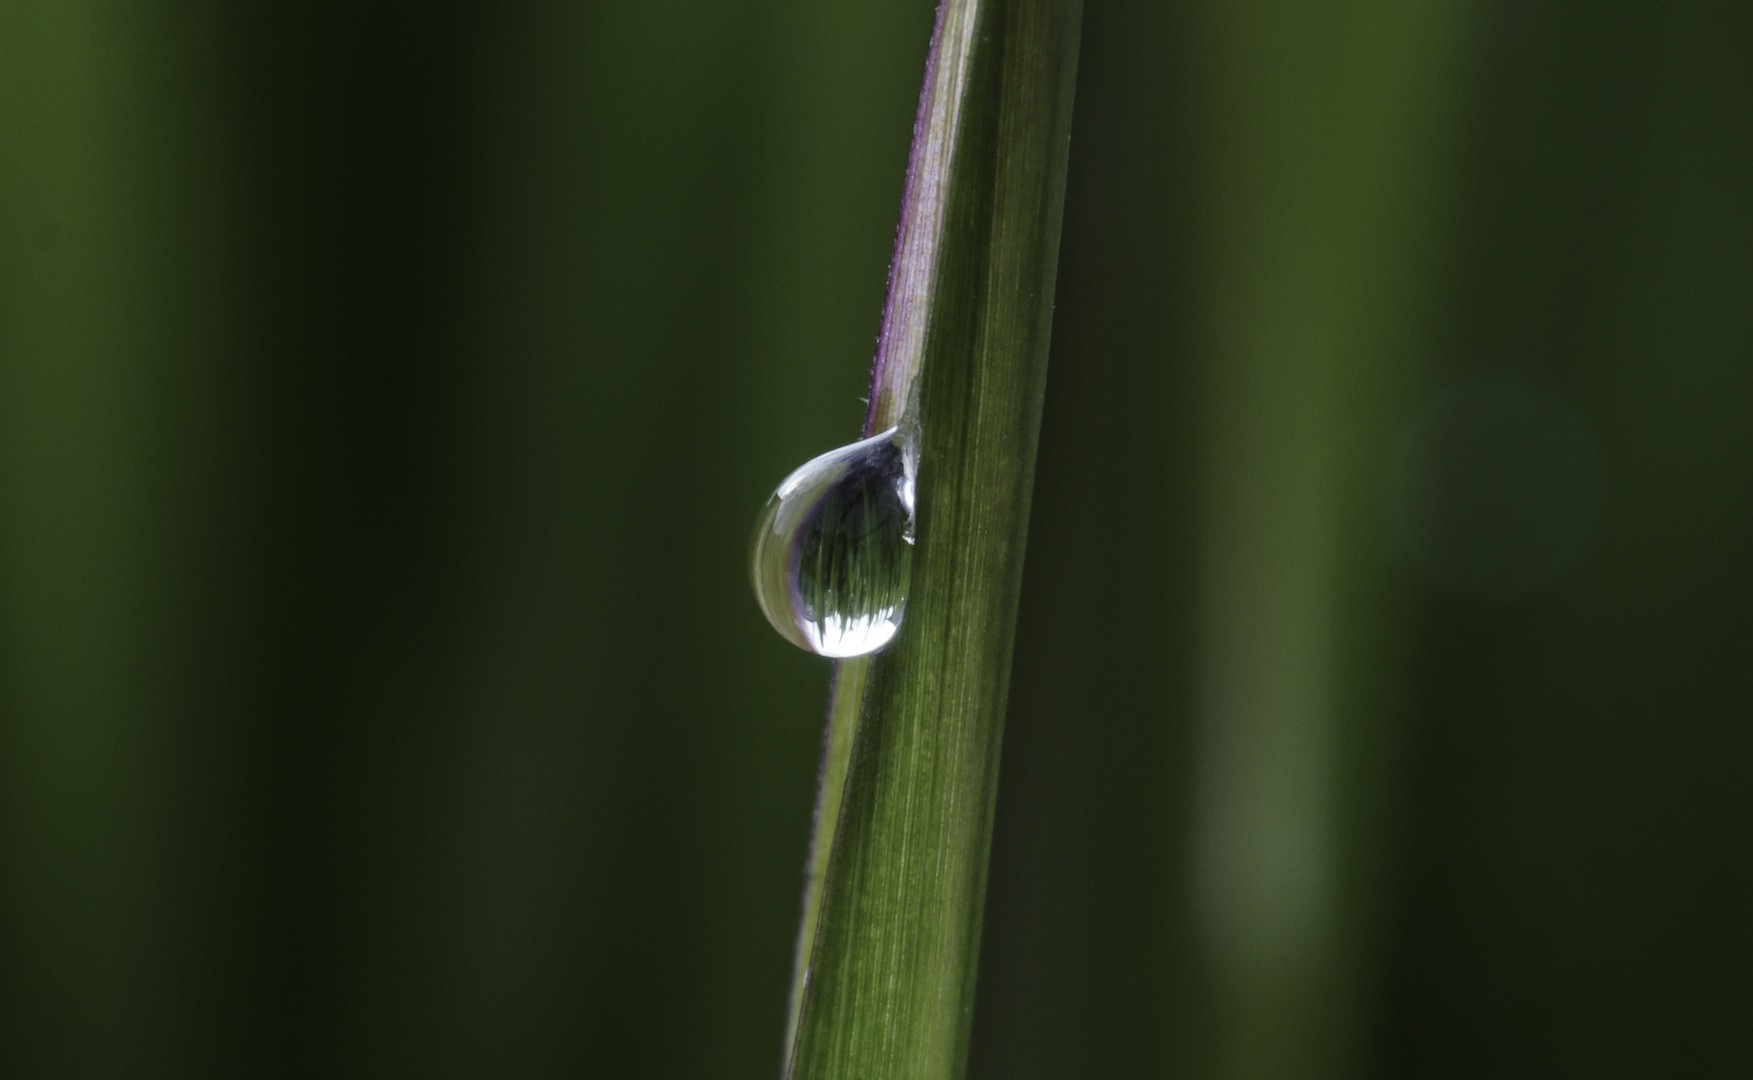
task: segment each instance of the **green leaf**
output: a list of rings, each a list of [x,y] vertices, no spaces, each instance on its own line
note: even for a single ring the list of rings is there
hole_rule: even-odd
[[[966,1056],[999,751],[1048,349],[1081,4],[1078,0],[944,0],[928,64],[875,374],[867,432],[895,425],[917,387],[921,440],[917,542],[906,622],[895,644],[879,655],[842,662],[836,676],[787,1042],[786,1074],[794,1080],[934,1080],[960,1075]]]

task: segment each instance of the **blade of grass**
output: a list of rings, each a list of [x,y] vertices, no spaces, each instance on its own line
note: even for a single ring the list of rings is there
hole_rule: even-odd
[[[875,373],[867,433],[895,424],[918,381],[921,416],[918,538],[906,624],[894,647],[875,657],[843,661],[837,671],[787,1039],[786,1075],[794,1080],[936,1080],[960,1075],[965,1060],[1003,718],[1047,356],[1081,0],[943,0],[928,62]]]

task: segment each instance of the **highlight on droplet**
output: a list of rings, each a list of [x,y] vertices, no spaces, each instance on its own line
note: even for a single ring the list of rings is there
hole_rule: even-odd
[[[898,427],[815,457],[787,476],[771,496],[756,527],[751,551],[751,575],[756,597],[768,620],[787,640],[814,653],[831,657],[851,657],[875,652],[889,643],[900,628],[908,592],[914,539],[914,458]]]

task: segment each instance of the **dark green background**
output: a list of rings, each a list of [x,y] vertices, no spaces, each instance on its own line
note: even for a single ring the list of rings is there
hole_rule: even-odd
[[[5,0],[0,5],[0,1072],[9,1077],[398,1076],[773,1077],[829,669],[767,630],[745,583],[747,529],[772,484],[804,458],[855,436],[931,11],[923,0],[417,3],[391,0]],[[1722,0],[1657,5],[1446,0],[1088,0],[1054,347],[998,821],[972,1071],[977,1078],[1747,1076],[1753,1047],[1753,6]]]

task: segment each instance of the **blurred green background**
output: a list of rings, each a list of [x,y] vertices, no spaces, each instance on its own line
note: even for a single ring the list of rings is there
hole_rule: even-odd
[[[10,1077],[434,1076],[676,1078],[774,1077],[829,670],[766,628],[745,582],[747,532],[767,492],[794,464],[856,435],[932,5],[926,0],[597,3],[367,0],[0,1],[0,1074]],[[1088,0],[1054,347],[1004,765],[971,1072],[979,1080],[1747,1076],[1753,1052],[1753,8],[1738,0],[1643,4],[1542,0]]]

